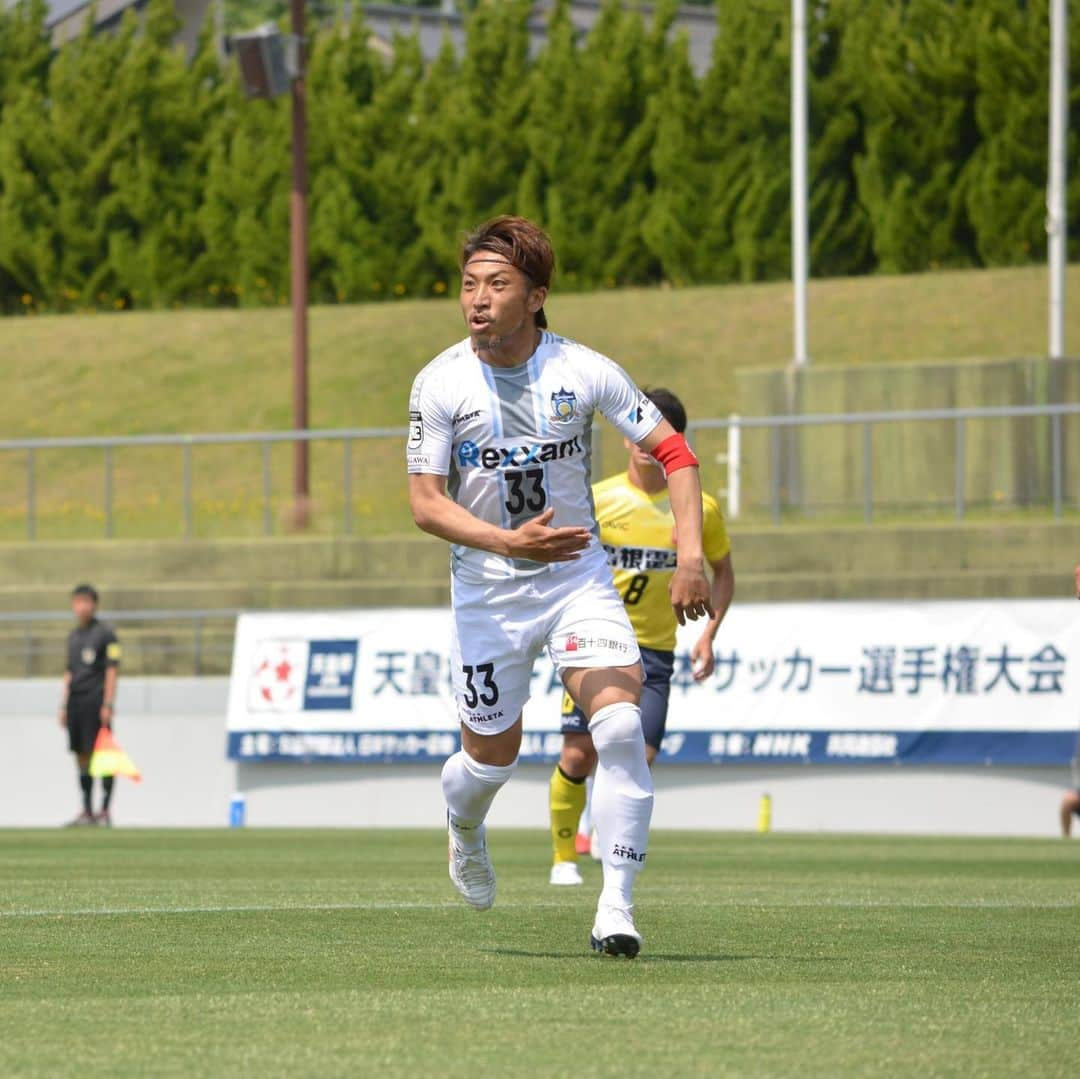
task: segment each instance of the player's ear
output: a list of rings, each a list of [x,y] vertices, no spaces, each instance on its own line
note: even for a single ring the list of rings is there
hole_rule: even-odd
[[[527,301],[527,306],[530,313],[535,314],[542,309],[546,300],[548,293],[548,288],[544,286],[536,286],[531,291]]]

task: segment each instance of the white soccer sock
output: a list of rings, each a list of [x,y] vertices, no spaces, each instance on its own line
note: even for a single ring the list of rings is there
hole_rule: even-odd
[[[478,832],[498,791],[512,775],[517,765],[516,761],[507,766],[488,765],[475,761],[462,749],[446,760],[442,773],[442,786],[449,813],[449,822],[458,846],[465,850],[479,848],[481,841]]]
[[[632,904],[632,889],[637,875],[644,866],[653,801],[652,777],[646,761],[640,709],[631,703],[620,703],[601,708],[591,717],[590,730],[598,756],[598,764],[592,791],[592,818],[601,846],[604,884],[600,899],[600,904],[628,907]]]
[[[586,803],[579,820],[578,833],[584,835],[590,835],[592,826],[591,804],[593,783],[593,777],[589,776],[586,780]]]

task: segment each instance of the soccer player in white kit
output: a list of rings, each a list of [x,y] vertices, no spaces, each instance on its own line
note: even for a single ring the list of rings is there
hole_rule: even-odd
[[[586,715],[598,758],[592,815],[602,849],[603,883],[590,942],[594,951],[635,957],[642,942],[633,919],[632,886],[645,861],[653,795],[638,706],[642,676],[637,644],[598,537],[591,496],[590,431],[596,410],[665,467],[677,533],[677,564],[669,591],[679,622],[713,615],[702,550],[702,498],[696,460],[685,441],[615,363],[583,346],[548,332],[543,308],[555,263],[549,240],[540,228],[523,218],[501,217],[477,228],[463,246],[460,302],[470,335],[435,358],[416,376],[411,393],[408,456],[410,504],[418,527],[451,543],[454,685],[463,745],[443,766],[442,785],[448,809],[450,878],[466,902],[480,911],[493,905],[496,886],[483,823],[495,796],[515,770],[535,658],[545,646],[570,695]]]

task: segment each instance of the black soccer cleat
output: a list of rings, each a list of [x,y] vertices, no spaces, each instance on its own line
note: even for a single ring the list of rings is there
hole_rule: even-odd
[[[590,945],[592,950],[599,954],[616,957],[623,956],[629,959],[635,958],[640,952],[640,942],[636,937],[626,934],[612,934],[601,939],[590,934]]]
[[[633,922],[633,908],[599,905],[590,938],[590,945],[593,951],[604,955],[634,958],[639,954],[642,938]]]

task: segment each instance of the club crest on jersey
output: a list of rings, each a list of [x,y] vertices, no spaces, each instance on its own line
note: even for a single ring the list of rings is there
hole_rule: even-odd
[[[565,423],[575,419],[577,415],[577,401],[575,392],[561,389],[551,394],[552,417],[556,422]]]

